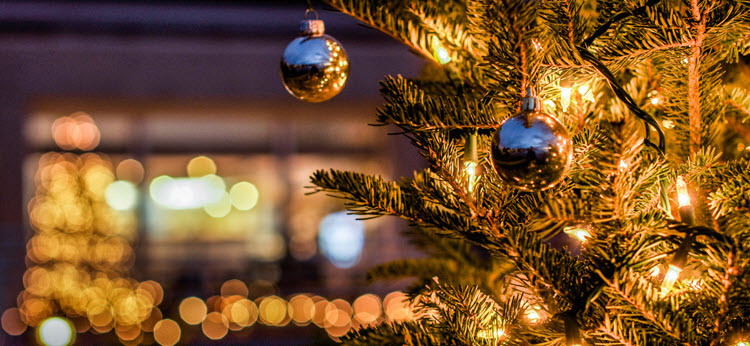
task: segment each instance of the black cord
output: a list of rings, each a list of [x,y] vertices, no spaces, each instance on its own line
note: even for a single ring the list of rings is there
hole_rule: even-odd
[[[658,123],[653,116],[641,109],[623,87],[617,83],[616,78],[609,69],[590,52],[582,46],[578,46],[577,49],[582,58],[593,66],[608,82],[612,90],[618,98],[624,103],[633,114],[644,121],[645,131],[644,145],[656,149],[661,156],[665,155],[666,144],[665,135]],[[652,126],[655,129],[659,138],[659,142],[655,144],[650,139],[650,130]]]
[[[628,17],[631,16],[644,14],[646,9],[651,6],[653,6],[660,2],[660,0],[650,0],[642,6],[632,11],[624,11],[619,13],[611,18],[606,22],[596,29],[592,35],[585,39],[582,44],[584,48],[588,48],[593,42],[597,38],[604,34],[611,26],[611,25]]]

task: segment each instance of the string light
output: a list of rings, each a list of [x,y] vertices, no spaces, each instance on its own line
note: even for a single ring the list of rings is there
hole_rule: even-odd
[[[649,275],[653,277],[658,277],[661,272],[661,270],[659,266],[655,266],[650,270]]]
[[[563,112],[566,112],[570,104],[570,100],[573,86],[572,80],[564,79],[560,81],[561,104]]]
[[[687,190],[687,186],[684,180],[681,176],[677,176],[676,187],[678,195],[678,202],[680,207],[692,205],[691,204],[690,198]]]
[[[528,320],[530,324],[536,324],[544,319],[543,313],[540,308],[540,307],[536,305],[528,307],[525,311],[525,316],[527,320]]]
[[[479,338],[486,339],[500,339],[504,337],[505,335],[505,330],[502,328],[494,328],[490,330],[483,330],[479,331],[477,335]]]
[[[581,242],[585,242],[591,236],[588,227],[584,225],[579,224],[579,225],[565,227],[563,230],[566,234],[570,235],[576,238]]]
[[[667,273],[666,273],[662,283],[662,293],[665,293],[671,289],[674,285],[676,281],[679,277],[681,273],[682,269],[674,264],[670,264]]]
[[[663,103],[663,97],[659,95],[657,90],[652,90],[654,91],[649,92],[647,96],[648,97],[650,98],[649,102],[654,106],[658,106]]]
[[[543,50],[543,46],[542,45],[538,40],[534,39],[532,40],[532,44],[536,51],[541,51]]]
[[[452,61],[452,59],[450,55],[447,50],[443,47],[441,43],[437,37],[433,37],[431,44],[431,48],[433,56],[442,66]]]
[[[619,168],[620,172],[622,172],[626,171],[628,167],[628,166],[624,159],[623,161],[622,158],[619,163]]]
[[[589,102],[593,102],[595,101],[592,90],[590,89],[588,85],[584,84],[578,88],[578,92],[582,95],[583,99],[589,101]]]
[[[693,240],[693,234],[688,234],[677,249],[662,283],[662,295],[666,294],[673,286],[676,281],[679,277],[682,270],[687,262],[688,256]],[[676,182],[676,188],[678,196],[679,211],[682,222],[690,226],[694,226],[694,210],[691,203],[686,183],[682,177],[678,175]]]
[[[475,131],[467,136],[465,143],[464,150],[464,171],[466,172],[468,179],[468,188],[469,192],[472,192],[476,183],[477,178],[477,174],[476,170],[478,165],[477,144],[477,132]]]

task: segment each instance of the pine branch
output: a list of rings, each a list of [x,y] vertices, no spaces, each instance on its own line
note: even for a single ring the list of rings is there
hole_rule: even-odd
[[[380,125],[393,124],[407,132],[459,129],[471,130],[476,129],[493,129],[499,126],[494,107],[481,100],[465,97],[443,97],[429,95],[413,83],[399,76],[395,78],[387,77],[381,84],[381,91],[387,103],[379,108],[377,112],[377,120]]]
[[[417,346],[444,345],[446,340],[438,333],[434,333],[429,326],[419,322],[411,321],[407,322],[383,323],[374,326],[370,326],[353,331],[342,337],[342,344],[347,345],[356,346],[360,345],[364,346],[375,345],[413,345]]]

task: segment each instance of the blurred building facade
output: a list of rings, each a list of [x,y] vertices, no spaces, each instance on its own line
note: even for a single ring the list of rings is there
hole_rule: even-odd
[[[4,120],[0,135],[3,189],[0,216],[0,248],[4,255],[0,263],[0,301],[3,311],[21,304],[33,276],[28,272],[41,260],[33,255],[42,240],[34,240],[44,227],[66,234],[66,229],[48,224],[50,217],[40,213],[40,195],[52,191],[46,183],[45,165],[69,161],[84,175],[90,162],[106,162],[109,195],[100,194],[118,225],[128,224],[133,234],[118,235],[132,252],[122,264],[134,281],[157,281],[163,288],[161,315],[180,317],[177,307],[184,298],[218,296],[229,281],[241,280],[249,291],[246,296],[278,295],[284,297],[301,291],[332,298],[353,299],[367,292],[385,294],[396,286],[363,286],[364,271],[373,264],[403,256],[408,247],[398,234],[399,224],[386,219],[363,223],[361,253],[341,252],[360,240],[335,233],[351,219],[341,214],[343,204],[324,195],[304,196],[309,176],[316,169],[339,168],[396,177],[419,167],[416,153],[399,138],[386,136],[387,129],[368,127],[380,100],[377,81],[387,74],[418,75],[422,62],[399,44],[335,12],[321,12],[328,33],[339,39],[349,54],[352,73],[345,90],[333,100],[319,104],[302,103],[286,93],[278,75],[279,58],[285,46],[297,35],[298,21],[303,18],[305,3],[179,2],[175,1],[125,2],[13,2],[0,3],[0,111]],[[206,173],[219,178],[223,195],[201,205],[175,206],[164,195],[198,182]],[[22,344],[34,338],[26,333],[15,337],[2,333],[3,344]],[[279,338],[281,333],[256,331],[252,340]],[[204,336],[194,335],[190,342],[209,342],[212,336],[203,326]],[[246,202],[230,204],[225,197],[235,192]],[[305,337],[281,340],[277,344],[306,343]],[[321,224],[331,229],[331,239],[321,238]],[[190,174],[188,164],[193,162],[203,173]],[[109,340],[86,333],[81,340]],[[132,204],[127,198],[130,184],[135,187]],[[38,216],[44,225],[29,224]],[[119,328],[120,341],[129,331]],[[109,190],[114,181],[124,182]]]

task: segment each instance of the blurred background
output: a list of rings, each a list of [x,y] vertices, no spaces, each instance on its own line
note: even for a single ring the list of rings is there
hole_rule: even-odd
[[[319,194],[307,196],[310,175],[317,169],[335,168],[378,174],[392,180],[421,166],[417,153],[401,137],[387,136],[388,128],[370,127],[380,100],[377,82],[386,74],[418,75],[424,63],[402,45],[338,12],[320,11],[327,33],[338,39],[347,51],[352,69],[348,84],[335,99],[319,104],[302,103],[287,93],[279,77],[279,60],[285,46],[295,38],[306,7],[305,1],[149,1],[5,1],[0,4],[0,105],[0,156],[2,189],[0,215],[0,310],[2,314],[1,345],[137,345],[207,345],[218,344],[287,345],[332,344],[350,329],[377,322],[410,318],[401,293],[404,282],[367,283],[365,270],[378,263],[417,254],[398,233],[406,225],[385,217],[364,222],[345,214],[342,201]]]

